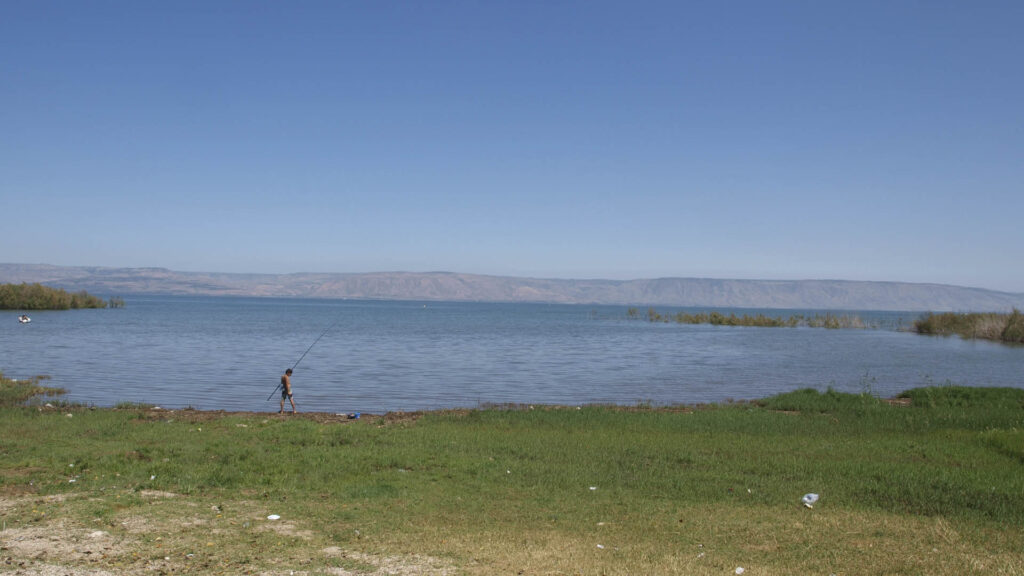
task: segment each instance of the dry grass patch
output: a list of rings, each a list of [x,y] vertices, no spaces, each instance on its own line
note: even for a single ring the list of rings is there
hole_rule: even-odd
[[[600,574],[604,575],[669,574],[717,575],[734,573],[741,566],[745,575],[794,574],[923,574],[949,576],[967,574],[1024,574],[1024,534],[995,525],[983,529],[940,518],[916,517],[888,513],[828,509],[827,505],[809,511],[796,504],[791,508],[736,506],[703,506],[682,508],[649,517],[646,524],[603,522],[574,533],[553,527],[511,531],[498,527],[484,533],[451,535],[443,540],[432,538],[391,543],[405,550],[416,547],[433,556],[459,558],[462,573],[481,576],[491,574]]]
[[[81,528],[69,528],[58,522],[51,525],[9,529],[2,532],[2,539],[4,551],[14,556],[36,560],[51,558],[69,562],[86,562],[96,557],[100,558],[123,553],[121,539],[113,536],[108,532],[100,530],[89,531]]]

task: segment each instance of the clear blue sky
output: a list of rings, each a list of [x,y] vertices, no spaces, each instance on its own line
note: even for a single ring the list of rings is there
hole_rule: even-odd
[[[0,204],[5,224],[0,240],[0,262],[166,267],[182,271],[287,272],[449,271],[503,275],[572,278],[686,277],[880,280],[949,283],[1024,293],[1024,2],[907,1],[703,2],[387,2],[49,1],[0,2]]]

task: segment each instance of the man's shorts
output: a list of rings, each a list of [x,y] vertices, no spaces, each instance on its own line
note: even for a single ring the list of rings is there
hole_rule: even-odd
[[[285,388],[282,388],[281,398],[282,400],[286,399],[290,399],[292,396],[292,394],[289,394]]]

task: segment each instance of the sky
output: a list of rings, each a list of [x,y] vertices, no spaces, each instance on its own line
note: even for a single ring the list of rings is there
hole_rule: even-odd
[[[311,272],[438,271],[534,277],[623,279],[669,277],[871,280],[952,284],[1024,293],[1024,2],[876,1],[541,2],[527,1],[67,1],[0,2],[0,210],[7,223],[0,237],[0,262],[122,267],[163,267],[181,271],[278,273]]]

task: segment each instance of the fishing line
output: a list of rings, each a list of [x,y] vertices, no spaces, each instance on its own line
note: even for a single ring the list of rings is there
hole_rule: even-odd
[[[327,328],[319,335],[294,364],[290,370],[294,370],[305,357],[308,353],[327,332],[328,332],[342,320],[340,315],[337,320]],[[267,399],[268,402],[282,385],[279,382],[278,385]]]

